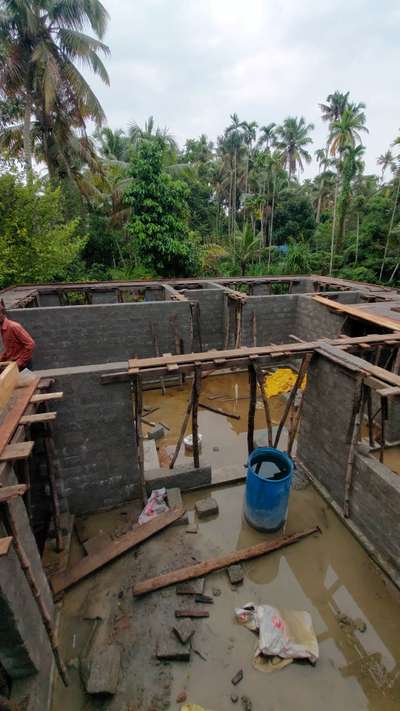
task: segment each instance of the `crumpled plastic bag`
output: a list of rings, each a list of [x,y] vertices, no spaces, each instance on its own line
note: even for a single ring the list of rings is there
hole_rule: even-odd
[[[288,659],[308,659],[311,663],[315,663],[319,656],[318,642],[314,631],[310,614],[305,611],[290,610],[264,605],[257,606],[253,603],[248,603],[241,608],[235,609],[235,615],[238,622],[251,630],[259,633],[259,640],[255,656],[263,655]]]
[[[145,507],[141,513],[138,520],[139,525],[146,523],[162,513],[169,511],[168,505],[166,501],[167,492],[165,487],[157,490],[153,490],[149,499]]]

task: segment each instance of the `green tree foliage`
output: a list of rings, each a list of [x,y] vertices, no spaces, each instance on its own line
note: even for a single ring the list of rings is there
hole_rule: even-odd
[[[68,270],[78,258],[87,239],[79,232],[79,220],[75,219],[65,222],[63,211],[63,200],[60,187],[54,188],[40,181],[35,181],[25,184],[11,174],[0,176],[0,285],[5,286],[12,283],[26,282],[30,283],[51,281],[57,279],[62,280],[67,276]]]
[[[188,218],[188,190],[184,182],[174,178],[166,172],[164,164],[165,145],[162,139],[158,137],[154,140],[145,140],[140,143],[137,156],[130,169],[131,183],[125,194],[125,201],[132,211],[128,229],[131,239],[131,254],[156,273],[167,276],[189,275],[194,272],[196,264],[194,244],[189,231]]]

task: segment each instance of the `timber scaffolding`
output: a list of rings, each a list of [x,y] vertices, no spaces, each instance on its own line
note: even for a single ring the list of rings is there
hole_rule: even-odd
[[[195,470],[200,467],[200,450],[198,420],[198,407],[217,410],[200,402],[202,379],[212,373],[248,369],[249,399],[247,429],[247,446],[249,455],[255,447],[254,426],[258,385],[261,394],[265,415],[268,446],[279,447],[283,429],[287,426],[288,434],[286,450],[291,457],[299,425],[303,402],[302,386],[312,359],[316,354],[350,372],[356,377],[356,383],[351,422],[347,432],[348,451],[344,482],[343,503],[342,510],[331,500],[337,513],[345,519],[351,519],[351,498],[354,463],[357,445],[361,439],[361,429],[366,412],[370,449],[379,448],[381,463],[386,444],[385,437],[385,421],[388,416],[388,400],[400,396],[400,333],[394,332],[387,334],[376,334],[360,337],[340,337],[306,342],[293,335],[294,343],[256,347],[244,347],[221,351],[216,350],[205,352],[173,355],[169,354],[153,358],[136,358],[129,360],[128,371],[102,375],[101,379],[103,384],[130,380],[132,392],[135,436],[137,447],[143,500],[147,500],[144,465],[143,442],[143,378],[151,377],[162,381],[165,376],[175,375],[192,377],[192,385],[175,451],[170,463],[170,469],[174,468],[191,415],[193,446],[193,462]],[[270,403],[264,387],[266,374],[271,371],[271,367],[288,361],[298,363],[296,380],[289,395],[274,437],[273,432]],[[399,578],[395,570],[360,536],[361,543],[366,547],[371,556],[398,586]],[[376,445],[374,431],[374,420],[380,414],[380,443]],[[391,364],[392,370],[376,365],[384,349],[386,356],[386,364]],[[371,390],[381,403],[377,411],[373,414]],[[315,483],[314,477],[305,469],[304,473]],[[350,522],[349,528],[355,532]],[[366,360],[370,355],[372,362]],[[361,355],[362,359],[353,355]]]

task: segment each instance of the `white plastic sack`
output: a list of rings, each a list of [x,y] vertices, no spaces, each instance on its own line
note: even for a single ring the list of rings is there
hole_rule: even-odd
[[[138,521],[140,525],[146,523],[155,517],[162,513],[167,512],[169,508],[166,502],[166,497],[167,493],[165,487],[158,490],[153,490],[149,499],[144,509],[140,515]]]
[[[253,603],[248,603],[244,607],[236,609],[235,613],[237,621],[253,631],[259,631],[259,641],[256,655],[278,656],[284,659],[294,659],[299,658],[308,659],[314,664],[317,660],[319,655],[318,642],[314,631],[310,614],[306,611],[288,610],[265,605],[257,606]]]

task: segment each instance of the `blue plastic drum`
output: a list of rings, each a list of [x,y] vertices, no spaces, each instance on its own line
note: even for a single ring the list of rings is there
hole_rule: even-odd
[[[288,455],[275,448],[260,447],[256,449],[249,455],[245,496],[244,512],[246,520],[255,528],[265,531],[275,531],[281,528],[286,519],[293,471],[293,463]]]

